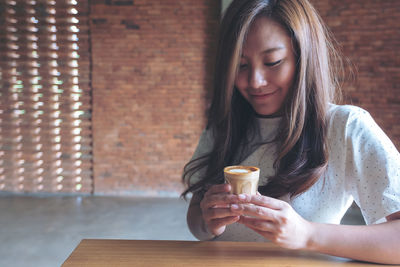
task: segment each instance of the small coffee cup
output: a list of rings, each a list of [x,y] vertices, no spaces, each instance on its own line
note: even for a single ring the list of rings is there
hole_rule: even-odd
[[[234,194],[253,194],[253,195],[257,194],[258,185],[260,170],[259,168],[252,166],[229,166],[224,168],[224,173],[225,181],[231,185],[233,195]]]

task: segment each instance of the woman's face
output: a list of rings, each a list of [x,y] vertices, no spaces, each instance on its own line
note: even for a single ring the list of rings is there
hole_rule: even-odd
[[[257,114],[265,116],[277,116],[281,115],[282,108],[289,91],[293,85],[296,68],[296,59],[293,50],[291,39],[285,29],[275,21],[265,17],[259,17],[253,23],[250,28],[244,44],[238,73],[235,80],[235,85],[243,96],[251,105]]]

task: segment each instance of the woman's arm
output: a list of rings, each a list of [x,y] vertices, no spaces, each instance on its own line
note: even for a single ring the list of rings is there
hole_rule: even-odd
[[[234,210],[240,211],[242,215],[239,222],[247,226],[266,238],[283,247],[294,249],[303,249],[343,257],[364,261],[374,262],[388,264],[400,264],[400,220],[394,220],[380,224],[365,226],[357,226],[325,224],[309,222],[296,213],[289,204],[283,201],[259,195],[255,196],[250,196],[246,195],[246,201],[254,205],[242,204],[230,208]],[[400,214],[396,213],[386,217],[389,219],[399,218]]]
[[[389,264],[400,264],[400,220],[393,220],[385,223],[365,226],[343,225],[335,225],[311,223],[311,229],[309,241],[307,249],[332,255],[365,261]]]
[[[215,237],[212,235],[207,229],[204,221],[202,217],[202,212],[200,206],[201,196],[198,194],[193,194],[192,198],[189,205],[187,215],[187,223],[189,228],[191,232],[197,239],[202,240],[209,240]]]
[[[236,212],[230,209],[231,205],[239,202],[238,196],[229,193],[231,189],[230,185],[226,184],[212,186],[204,195],[204,197],[199,194],[194,194],[189,205],[187,216],[187,222],[190,230],[194,236],[200,240],[209,240],[221,234],[225,231],[226,225],[239,221],[239,214]]]

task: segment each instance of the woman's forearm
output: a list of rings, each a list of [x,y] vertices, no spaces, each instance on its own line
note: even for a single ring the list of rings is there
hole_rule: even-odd
[[[311,231],[310,240],[306,249],[336,256],[350,258],[358,260],[388,264],[400,264],[400,220],[396,220],[381,224],[365,226],[339,225],[322,224],[316,223],[311,223]]]
[[[187,214],[187,222],[189,229],[191,232],[197,239],[202,240],[209,240],[215,237],[212,234],[208,232],[204,221],[202,217],[202,212],[200,206],[201,197],[197,194],[194,194],[189,205],[188,211]]]
[[[203,219],[202,216],[201,210],[199,205],[190,205],[187,215],[187,222],[189,229],[191,232],[197,239],[202,240],[210,240],[214,238],[214,237],[215,236],[208,232]]]

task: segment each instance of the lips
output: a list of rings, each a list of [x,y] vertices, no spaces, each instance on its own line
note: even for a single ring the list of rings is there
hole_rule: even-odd
[[[264,99],[269,97],[275,94],[278,90],[275,91],[267,93],[257,94],[248,94],[254,99]]]

